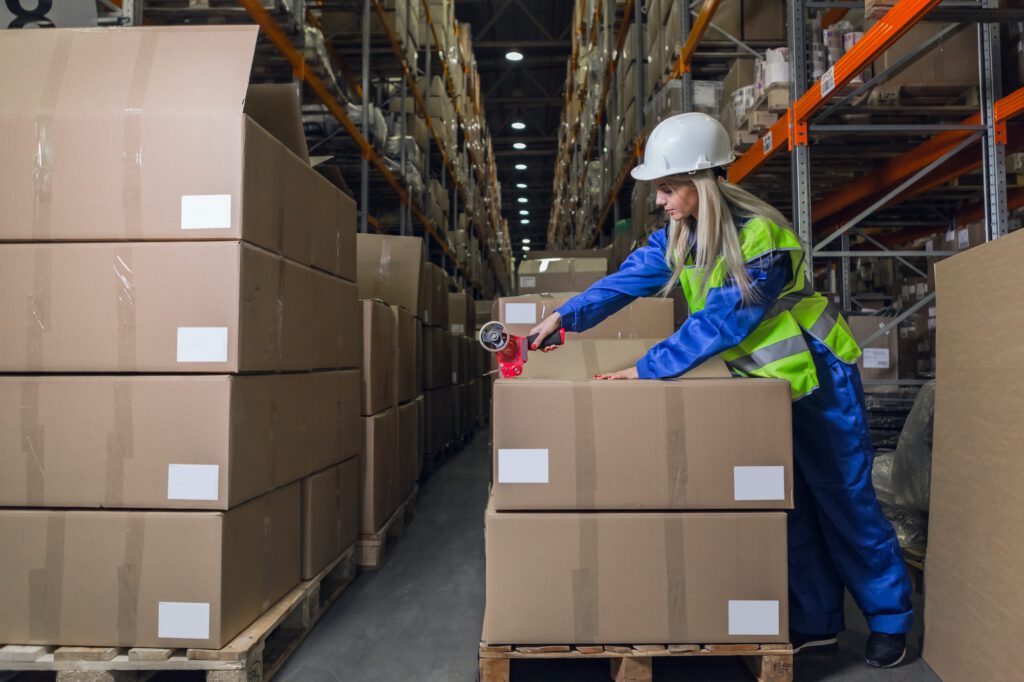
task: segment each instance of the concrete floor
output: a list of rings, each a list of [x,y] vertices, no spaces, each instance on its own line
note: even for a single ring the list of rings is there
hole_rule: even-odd
[[[343,594],[281,671],[278,678],[281,682],[374,681],[391,682],[476,680],[477,656],[484,606],[483,515],[491,473],[487,431],[483,431],[422,486],[416,515],[379,572],[362,574]],[[939,680],[919,655],[921,617],[910,640],[913,646],[906,663],[896,669],[880,671],[866,667],[862,657],[867,634],[865,622],[851,602],[847,606],[849,630],[841,636],[838,652],[797,655],[795,680],[918,682]],[[680,680],[726,681],[752,679],[738,658],[692,659],[655,659],[655,679],[661,682]],[[607,661],[514,661],[512,671],[513,682],[609,680]],[[921,614],[921,602],[914,602]]]

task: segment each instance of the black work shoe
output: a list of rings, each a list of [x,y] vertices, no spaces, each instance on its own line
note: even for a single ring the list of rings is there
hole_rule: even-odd
[[[906,654],[906,636],[902,634],[888,634],[876,632],[871,632],[866,649],[866,663],[870,666],[880,668],[887,668],[894,667],[903,661]]]
[[[836,647],[838,642],[836,634],[805,634],[794,631],[790,631],[790,640],[795,654],[805,649],[821,647]]]

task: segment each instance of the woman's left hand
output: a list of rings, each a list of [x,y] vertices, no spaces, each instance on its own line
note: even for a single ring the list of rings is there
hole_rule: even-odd
[[[638,372],[635,366],[609,374],[602,374],[594,375],[594,378],[600,380],[618,380],[639,379]]]

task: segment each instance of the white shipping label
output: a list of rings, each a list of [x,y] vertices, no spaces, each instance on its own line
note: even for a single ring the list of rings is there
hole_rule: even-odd
[[[219,465],[168,464],[167,500],[175,500],[217,501],[219,497]]]
[[[783,466],[734,466],[734,497],[736,501],[785,500],[785,470]]]
[[[519,281],[520,287],[532,288],[536,286],[536,276],[521,276]]]
[[[538,322],[537,315],[537,305],[533,303],[505,303],[505,323],[510,324],[535,324]]]
[[[957,245],[959,249],[965,249],[970,246],[968,229],[964,228],[957,231]]]
[[[465,325],[457,323],[451,325],[451,333],[454,334],[460,334],[460,335],[465,333]]]
[[[226,362],[228,354],[228,327],[177,327],[177,362],[181,363],[192,362]]]
[[[728,600],[728,632],[729,636],[754,635],[780,635],[780,603],[776,600]]]
[[[921,282],[916,284],[916,293],[917,297],[922,298],[928,294],[928,284],[925,282]]]
[[[172,639],[208,639],[210,635],[210,603],[174,602],[158,602],[158,637]]]
[[[498,449],[498,483],[549,483],[548,449]]]
[[[231,194],[222,195],[181,195],[181,230],[200,229],[229,229],[231,225]]]
[[[773,147],[773,137],[772,132],[769,131],[762,139],[763,149],[763,154],[766,155],[770,154]]]
[[[890,369],[890,350],[887,348],[863,348],[864,369]]]
[[[835,89],[834,65],[833,67],[831,67],[822,75],[820,83],[820,96],[824,98]]]

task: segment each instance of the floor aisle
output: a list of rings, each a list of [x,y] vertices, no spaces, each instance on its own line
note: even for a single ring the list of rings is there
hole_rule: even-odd
[[[362,574],[325,616],[277,677],[281,682],[391,682],[475,680],[484,600],[483,557],[483,517],[490,474],[487,431],[481,431],[464,450],[451,459],[421,489],[416,515],[379,572]],[[894,670],[880,671],[867,668],[861,661],[866,634],[864,621],[851,602],[847,607],[849,629],[841,638],[839,652],[796,657],[796,680],[919,682],[939,680],[917,655],[921,617],[911,640],[915,648],[908,656],[911,662]],[[655,668],[656,682],[750,680],[742,664],[732,659],[658,659]],[[516,662],[513,666],[513,682],[593,682],[608,680],[608,662]]]

